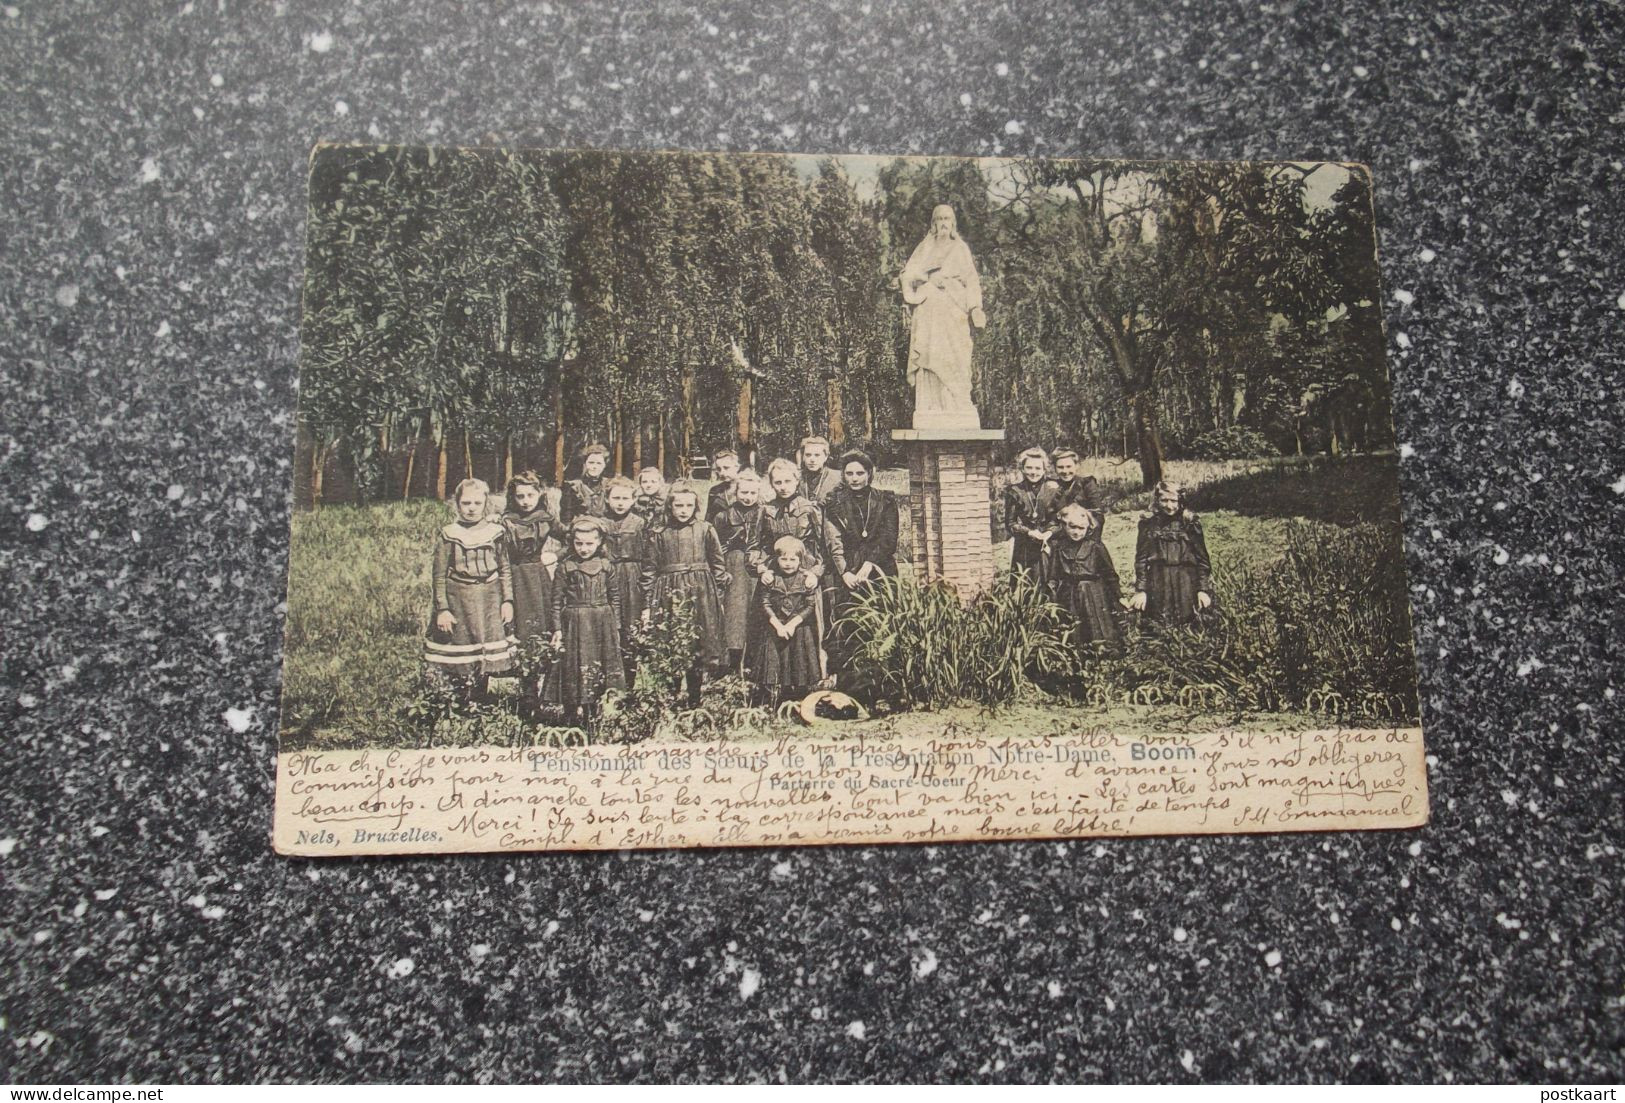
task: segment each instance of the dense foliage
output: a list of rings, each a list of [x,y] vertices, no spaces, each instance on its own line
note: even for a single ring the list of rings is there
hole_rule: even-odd
[[[780,454],[809,431],[887,446],[886,430],[907,423],[912,400],[904,381],[908,318],[892,283],[939,202],[953,203],[983,279],[989,325],[976,336],[977,399],[986,423],[1006,427],[1011,445],[1070,443],[1094,454],[1135,455],[1145,481],[1157,477],[1164,457],[1211,453],[1212,436],[1242,425],[1256,434],[1223,439],[1272,452],[1379,447],[1390,443],[1368,178],[1340,166],[923,160],[324,146],[312,162],[301,386],[298,499],[311,502],[439,495],[468,472],[497,483],[518,466],[559,474],[584,441],[608,441],[618,471],[653,464],[675,475],[696,451],[743,440]]]
[[[1215,461],[1250,458],[1270,454],[1271,443],[1257,430],[1238,425],[1232,425],[1221,429],[1213,429],[1201,434],[1192,440],[1190,447],[1191,455],[1197,459]]]
[[[922,584],[909,577],[882,578],[848,614],[845,628],[850,636],[855,675],[898,706],[942,707],[966,701],[999,706],[1037,694],[1036,678],[1062,670],[1068,661],[1061,614],[1026,577],[1005,575],[968,605],[944,582]]]
[[[901,706],[943,707],[965,703],[1004,706],[1048,695],[1092,705],[1174,705],[1202,711],[1295,712],[1376,722],[1415,720],[1418,709],[1407,594],[1393,531],[1372,523],[1346,528],[1288,522],[1284,554],[1264,566],[1216,571],[1217,602],[1193,628],[1175,631],[1131,630],[1121,650],[1068,644],[1060,612],[1024,581],[1005,578],[989,593],[966,607],[945,587],[896,578],[864,599],[852,615],[857,660],[878,689]]]

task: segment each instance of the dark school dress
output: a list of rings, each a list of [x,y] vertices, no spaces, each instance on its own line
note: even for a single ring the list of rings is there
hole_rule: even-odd
[[[822,508],[803,495],[798,494],[790,499],[776,498],[762,506],[763,516],[757,543],[757,555],[752,558],[758,574],[776,557],[772,547],[778,539],[786,535],[795,536],[806,546],[807,556],[803,565],[814,572],[828,587],[832,573],[837,577],[845,570],[844,551],[839,534],[827,523]]]
[[[818,613],[821,585],[804,570],[798,570],[794,576],[786,577],[775,568],[771,582],[760,586],[758,592],[759,615],[755,621],[754,639],[749,666],[752,681],[770,690],[807,689],[819,683],[824,676]],[[788,641],[773,630],[769,614],[785,624],[799,616],[800,621]]]
[[[757,547],[763,512],[761,504],[747,507],[735,501],[720,512],[713,523],[723,549],[728,581],[722,595],[722,601],[725,647],[728,651],[743,650],[748,646],[749,629],[755,609],[758,568],[753,565],[751,557]]]
[[[685,597],[694,616],[699,638],[696,645],[696,665],[720,666],[725,658],[724,633],[720,597],[728,582],[722,547],[711,523],[696,519],[680,524],[668,520],[666,524],[650,533],[646,541],[641,583],[643,600],[647,609],[669,611],[679,593]]]
[[[1104,642],[1115,647],[1122,639],[1121,619],[1122,615],[1120,582],[1109,552],[1102,542],[1092,534],[1079,541],[1074,541],[1059,531],[1049,542],[1042,555],[1040,573],[1045,590],[1053,601],[1069,613],[1075,627],[1075,639],[1080,643]]]
[[[632,511],[645,521],[646,526],[653,527],[664,517],[666,508],[666,495],[662,493],[648,494],[639,490],[634,498]]]
[[[1006,486],[1003,495],[1003,522],[1013,539],[1011,567],[1013,572],[1021,572],[1036,579],[1043,545],[1042,541],[1033,539],[1024,530],[1035,529],[1041,532],[1050,530],[1052,523],[1051,507],[1056,485],[1054,480],[1046,479],[1036,484],[1024,480]]]
[[[620,603],[619,622],[623,647],[630,644],[644,608],[641,586],[641,574],[649,528],[644,519],[636,513],[630,512],[621,517],[605,518],[606,528],[603,548],[613,564],[611,583]]]
[[[596,703],[606,689],[624,689],[626,685],[620,637],[620,610],[611,580],[613,565],[602,549],[585,561],[573,555],[561,561],[554,582],[554,612],[563,647],[557,673],[560,699],[567,708]]]
[[[514,611],[513,636],[522,641],[532,636],[550,637],[554,629],[552,591],[553,587],[552,575],[543,560],[545,552],[557,556],[561,534],[557,519],[543,505],[528,513],[508,510],[501,518],[512,579]]]
[[[1105,498],[1097,480],[1092,476],[1082,476],[1068,481],[1054,480],[1055,489],[1050,501],[1050,519],[1053,524],[1064,507],[1073,504],[1081,505],[1093,515],[1096,532],[1101,532],[1105,516]]]
[[[706,505],[706,520],[715,524],[718,515],[737,502],[737,480],[723,480],[712,485],[708,490]]]
[[[1146,593],[1145,617],[1148,623],[1158,627],[1178,627],[1190,625],[1197,618],[1197,594],[1202,591],[1212,595],[1211,565],[1202,530],[1197,517],[1182,512],[1173,516],[1157,513],[1140,520],[1135,560],[1136,590]]]
[[[459,681],[483,675],[507,674],[511,669],[514,640],[501,617],[501,604],[513,600],[513,586],[502,526],[494,521],[484,520],[471,525],[457,520],[441,528],[432,563],[433,606],[425,636],[424,658],[431,670],[437,670]],[[456,620],[450,632],[441,632],[436,624],[440,613],[449,611]]]
[[[825,521],[838,536],[843,550],[845,573],[859,573],[866,562],[874,565],[869,577],[859,588],[866,587],[881,577],[897,574],[896,558],[899,532],[899,513],[895,497],[891,492],[872,487],[857,491],[843,485],[832,494],[825,508]],[[844,578],[836,580],[842,591],[846,592]]]
[[[830,496],[844,484],[839,472],[826,466],[820,469],[816,475],[810,476],[805,468],[800,468],[800,480],[799,493],[821,507],[826,505]]]
[[[590,480],[584,477],[567,481],[564,485],[561,502],[560,517],[562,525],[567,527],[570,522],[581,516],[603,517],[606,513],[604,480],[601,476]]]

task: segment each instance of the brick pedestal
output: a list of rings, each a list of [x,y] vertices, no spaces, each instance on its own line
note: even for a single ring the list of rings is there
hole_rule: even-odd
[[[910,472],[910,510],[913,529],[913,560],[916,571],[924,580],[945,579],[967,600],[992,585],[994,568],[989,505],[995,443],[1004,440],[1004,430],[969,429],[894,429],[893,438],[908,445]]]

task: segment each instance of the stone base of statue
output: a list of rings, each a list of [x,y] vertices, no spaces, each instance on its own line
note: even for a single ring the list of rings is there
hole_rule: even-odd
[[[980,429],[973,410],[970,425],[927,427],[915,415],[915,428],[893,430],[893,439],[907,445],[909,455],[913,561],[917,576],[925,580],[946,580],[967,601],[991,586],[994,576],[994,556],[991,532],[990,494],[994,468],[994,448],[1005,436],[1003,429]]]
[[[915,430],[939,431],[944,430],[964,430],[981,431],[978,412],[973,407],[968,410],[940,411],[914,411],[912,428]]]

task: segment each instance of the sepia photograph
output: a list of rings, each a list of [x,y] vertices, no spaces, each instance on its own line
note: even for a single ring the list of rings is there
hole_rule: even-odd
[[[537,769],[569,769],[564,751],[703,744],[711,767],[796,739],[885,744],[922,788],[976,786],[958,767],[1000,769],[1026,755],[1158,778],[1217,771],[1201,744],[1262,732],[1278,750],[1262,769],[1297,769],[1310,731],[1333,747],[1402,730],[1419,758],[1419,718],[1369,172],[1354,164],[932,158],[321,146],[312,153],[281,738],[285,774],[318,753],[480,748]],[[1353,779],[1279,782],[1298,797],[1416,819],[1415,779],[1374,784],[1379,767],[1402,775],[1396,751],[1355,762]],[[941,748],[944,737],[993,749],[990,763]],[[644,761],[631,751],[597,759],[605,770]],[[303,809],[328,809],[305,783]]]

